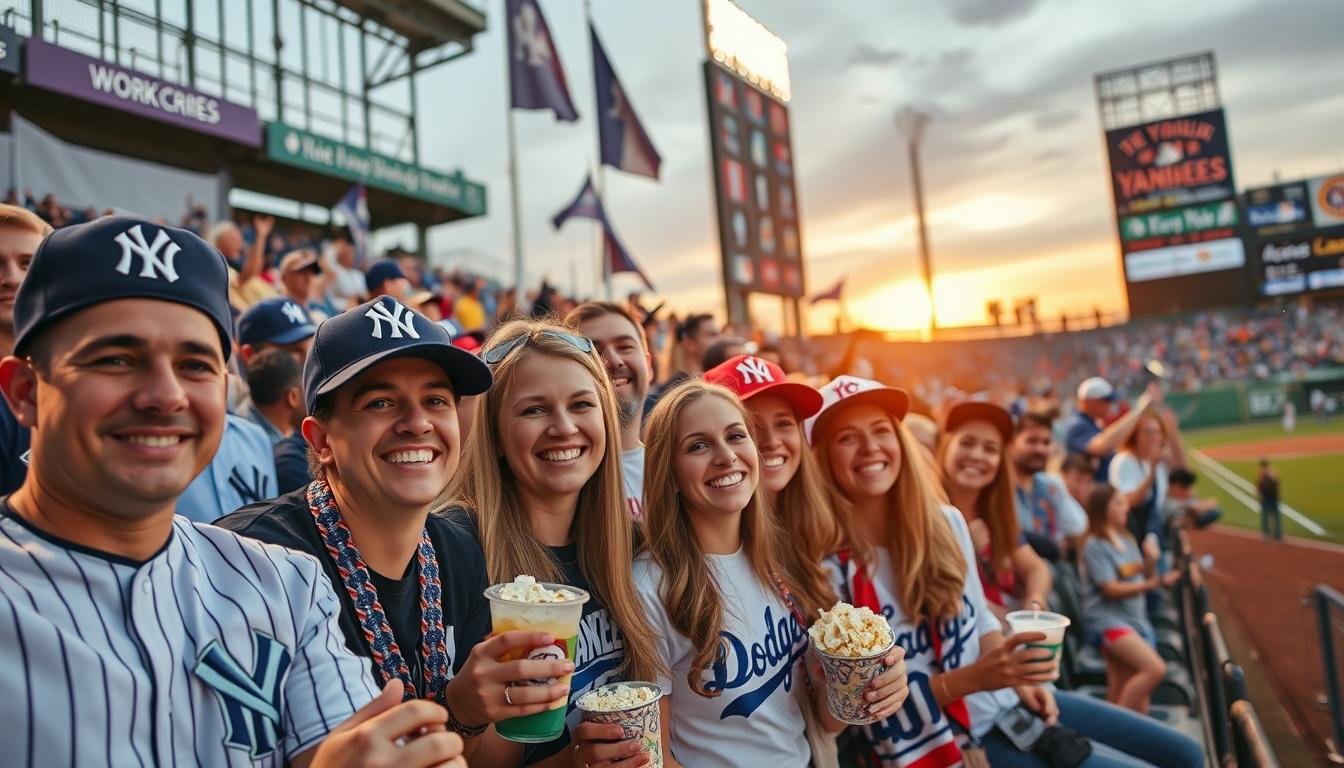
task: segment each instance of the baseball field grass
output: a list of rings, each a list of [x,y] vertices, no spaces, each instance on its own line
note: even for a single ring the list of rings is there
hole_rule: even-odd
[[[1344,543],[1344,416],[1322,421],[1308,416],[1299,422],[1290,436],[1276,420],[1194,431],[1184,435],[1193,470],[1200,476],[1196,489],[1197,495],[1215,497],[1221,502],[1225,523],[1259,530],[1260,518],[1254,487],[1260,457],[1267,457],[1279,473],[1281,500],[1324,532],[1320,533],[1286,514],[1283,518],[1285,534]]]

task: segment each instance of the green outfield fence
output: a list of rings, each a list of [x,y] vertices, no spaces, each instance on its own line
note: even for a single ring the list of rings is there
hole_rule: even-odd
[[[1287,402],[1293,402],[1299,419],[1310,418],[1310,393],[1317,389],[1337,401],[1344,399],[1344,368],[1328,368],[1311,371],[1304,375],[1281,374],[1266,380],[1239,382],[1209,387],[1196,392],[1171,392],[1164,398],[1178,416],[1183,429],[1226,425],[1249,422],[1258,419],[1281,418]]]

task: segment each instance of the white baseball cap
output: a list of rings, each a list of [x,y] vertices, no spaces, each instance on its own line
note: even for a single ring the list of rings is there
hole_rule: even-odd
[[[822,399],[821,411],[805,421],[805,432],[809,443],[813,443],[813,436],[818,426],[843,406],[864,403],[875,405],[890,413],[898,422],[904,418],[909,408],[909,396],[904,390],[887,386],[875,380],[846,375],[841,375],[820,388]]]
[[[1115,391],[1111,384],[1102,378],[1093,376],[1081,382],[1077,390],[1077,397],[1081,400],[1113,400],[1115,396]]]

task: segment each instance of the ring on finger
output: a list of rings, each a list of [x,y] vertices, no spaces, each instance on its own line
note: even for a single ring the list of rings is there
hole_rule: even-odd
[[[513,706],[510,696],[510,690],[507,685],[504,689],[504,698],[508,706]]]

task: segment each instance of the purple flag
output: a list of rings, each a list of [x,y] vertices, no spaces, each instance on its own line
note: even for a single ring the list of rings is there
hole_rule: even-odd
[[[603,205],[593,185],[590,177],[586,179],[578,195],[572,203],[553,217],[553,226],[558,230],[569,218],[587,218],[598,222],[602,225],[604,252],[607,262],[606,266],[608,274],[635,273],[650,290],[655,290],[651,282],[637,266],[616,235],[608,219]]]
[[[809,304],[815,304],[822,301],[830,300],[839,301],[842,295],[845,278],[842,277],[833,287],[826,291],[816,294],[810,298]]]
[[[661,159],[633,108],[606,55],[595,28],[590,25],[598,116],[601,163],[632,173],[657,179]]]
[[[342,214],[345,219],[356,253],[356,264],[362,269],[368,260],[368,241],[371,228],[371,222],[368,210],[366,190],[362,184],[356,184],[334,205],[334,210]]]
[[[578,195],[570,205],[553,217],[553,227],[558,229],[571,217],[586,218],[606,223],[606,217],[604,209],[589,176],[585,182]]]
[[[507,37],[510,77],[511,107],[519,109],[551,109],[560,121],[576,121],[578,117],[568,90],[564,71],[546,21],[536,0],[506,0],[507,24]]]

